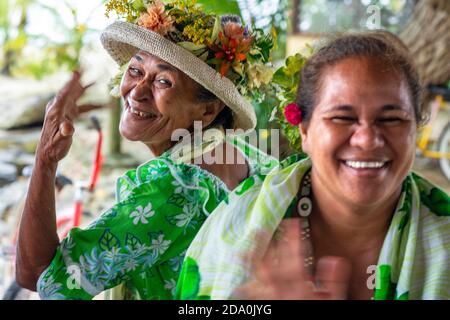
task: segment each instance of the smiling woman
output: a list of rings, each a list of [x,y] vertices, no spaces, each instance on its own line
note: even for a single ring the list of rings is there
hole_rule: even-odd
[[[392,206],[396,203],[400,193],[399,187],[413,164],[415,144],[416,121],[409,87],[401,73],[394,69],[388,68],[386,62],[377,57],[363,56],[344,59],[324,70],[321,80],[321,91],[310,120],[306,119],[300,130],[305,152],[309,154],[314,165],[312,171],[313,184],[322,185],[319,192],[334,194],[335,198],[350,205],[368,209],[376,202]]]
[[[226,199],[228,193],[253,174],[261,174],[278,162],[236,137],[224,137],[223,131],[228,128],[248,130],[256,126],[255,112],[243,93],[259,91],[245,72],[253,63],[270,71],[268,64],[273,43],[271,38],[243,27],[238,17],[207,14],[195,5],[177,1],[165,4],[156,0],[134,2],[131,8],[128,1],[109,0],[106,10],[128,15],[127,22],[118,21],[105,29],[101,36],[102,44],[124,71],[119,75],[120,85],[119,91],[125,105],[120,124],[120,132],[126,139],[143,142],[156,157],[118,178],[116,189],[116,204],[85,229],[74,228],[60,243],[56,231],[54,189],[54,179],[58,162],[68,153],[72,141],[74,116],[77,112],[77,101],[87,88],[80,83],[81,73],[75,72],[71,80],[48,106],[42,134],[36,153],[36,163],[31,180],[20,227],[17,254],[17,281],[24,287],[38,291],[42,299],[90,299],[104,290],[120,286],[120,297],[134,299],[173,299],[182,260],[191,240],[207,217],[221,201]],[[204,134],[214,138],[193,146],[193,151],[182,157],[176,158],[176,141],[172,141],[172,134],[179,129],[192,133],[195,121],[201,122]],[[216,152],[222,152],[228,163],[206,163],[201,159]],[[228,53],[227,59],[221,59],[218,51],[225,49]],[[239,58],[235,57],[236,49],[239,45]],[[197,31],[204,36],[200,40]]]
[[[185,299],[199,298],[222,299],[232,298],[255,299],[450,299],[450,198],[446,193],[411,171],[415,153],[416,130],[426,113],[421,109],[419,81],[406,49],[395,36],[387,32],[377,31],[342,36],[329,42],[309,59],[302,70],[296,105],[290,104],[287,116],[291,116],[296,107],[303,148],[309,158],[294,156],[284,161],[261,180],[246,189],[230,193],[228,203],[222,203],[205,223],[188,250],[178,285],[178,297]],[[371,271],[376,269],[376,282],[372,284]]]
[[[132,141],[140,141],[146,144],[155,155],[160,155],[175,143],[171,139],[172,134],[176,129],[183,128],[190,129],[195,121],[202,121],[204,127],[209,126],[225,106],[218,98],[207,102],[198,101],[198,93],[201,87],[185,74],[155,56],[141,50],[132,58],[123,78],[120,90],[124,101],[125,111],[121,119],[120,132],[126,138]]]

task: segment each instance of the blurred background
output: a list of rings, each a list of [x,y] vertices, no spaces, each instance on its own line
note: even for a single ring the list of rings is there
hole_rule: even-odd
[[[117,129],[121,110],[120,101],[109,97],[108,81],[118,70],[114,62],[101,47],[99,36],[102,29],[115,20],[115,16],[105,17],[104,0],[0,0],[0,297],[4,295],[13,277],[14,236],[27,187],[29,174],[34,161],[34,153],[40,134],[46,104],[63,85],[75,67],[84,70],[83,83],[95,82],[81,102],[100,104],[104,107],[81,116],[75,125],[76,130],[73,146],[67,157],[60,163],[59,172],[74,182],[58,192],[57,212],[73,211],[74,195],[78,182],[90,179],[99,134],[91,124],[90,116],[96,115],[103,130],[103,166],[95,193],[85,201],[84,225],[114,202],[115,178],[152,157],[145,146],[122,140]],[[310,46],[330,35],[351,30],[386,29],[397,34],[410,49],[417,65],[425,88],[424,104],[430,109],[430,122],[420,132],[417,143],[417,156],[414,169],[450,193],[450,108],[449,104],[450,70],[450,0],[198,0],[206,9],[219,13],[234,13],[240,15],[243,20],[267,31],[277,30],[277,46],[273,58],[275,66],[282,65],[286,56],[299,52],[306,52]],[[259,129],[277,128],[277,124],[268,121],[275,103],[269,96],[263,103],[255,105]],[[269,131],[260,130],[260,139],[270,139]],[[287,144],[283,144],[282,156],[292,153]]]

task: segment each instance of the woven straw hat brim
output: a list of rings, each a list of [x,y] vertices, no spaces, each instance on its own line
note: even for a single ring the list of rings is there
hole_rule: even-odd
[[[146,51],[156,56],[177,68],[210,91],[214,94],[233,111],[234,123],[235,129],[241,129],[246,130],[253,129],[256,125],[256,116],[253,107],[248,101],[244,99],[235,86],[228,78],[222,76],[215,70],[193,54],[185,49],[156,33],[128,22],[118,21],[107,27],[103,32],[101,36],[101,41],[103,46],[114,60],[120,65],[126,63],[140,50]]]

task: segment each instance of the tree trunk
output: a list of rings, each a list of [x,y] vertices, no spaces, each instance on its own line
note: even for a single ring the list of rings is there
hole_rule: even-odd
[[[21,55],[23,47],[20,47],[15,49],[8,48],[4,50],[3,55],[3,59],[4,63],[0,71],[1,74],[5,76],[11,76],[12,68],[16,62],[17,58]],[[27,2],[23,2],[20,6],[20,18],[19,23],[17,28],[18,32],[17,38],[24,34],[25,34],[25,30],[28,21],[27,16],[27,6],[28,6]],[[9,37],[8,31],[7,30],[4,42],[5,44],[10,40]]]
[[[420,0],[416,6],[413,15],[401,33],[400,37],[410,49],[412,55],[415,60],[423,85],[436,84],[442,84],[446,82],[450,79],[450,52],[449,48],[450,42],[450,0]]]
[[[115,105],[109,110],[109,124],[107,142],[107,152],[106,152],[108,156],[117,156],[121,154],[121,136],[119,130],[120,119],[121,113],[121,99],[113,99],[111,103]]]
[[[297,34],[301,32],[300,23],[301,23],[300,18],[302,1],[300,0],[293,0],[293,4],[292,13],[293,14],[292,21],[292,26],[293,24],[292,30],[293,34]]]

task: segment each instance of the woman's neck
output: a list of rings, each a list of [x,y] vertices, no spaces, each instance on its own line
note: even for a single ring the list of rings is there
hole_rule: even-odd
[[[164,141],[166,142],[158,143],[144,143],[150,150],[155,157],[159,157],[160,156],[166,151],[170,149],[175,143],[176,142],[170,141]]]
[[[201,161],[200,167],[216,176],[226,184],[229,190],[234,190],[242,181],[248,177],[249,170],[249,165],[241,151],[234,146],[226,142],[224,142],[208,153],[201,157],[208,156],[213,160],[217,153],[222,156],[218,156],[219,163],[206,163],[205,161]],[[226,162],[231,159],[230,163]],[[195,163],[195,159],[191,162]]]
[[[320,242],[325,242],[329,248],[333,248],[342,253],[346,253],[349,255],[356,255],[360,252],[366,252],[372,248],[381,246],[390,224],[391,219],[397,205],[399,197],[401,193],[401,189],[388,198],[378,202],[374,205],[360,206],[353,204],[342,199],[337,199],[336,195],[325,188],[314,188],[323,184],[315,180],[314,174],[312,177],[312,191],[313,211],[311,217],[311,227],[313,232],[321,239]],[[330,252],[330,254],[334,254],[338,252]]]

